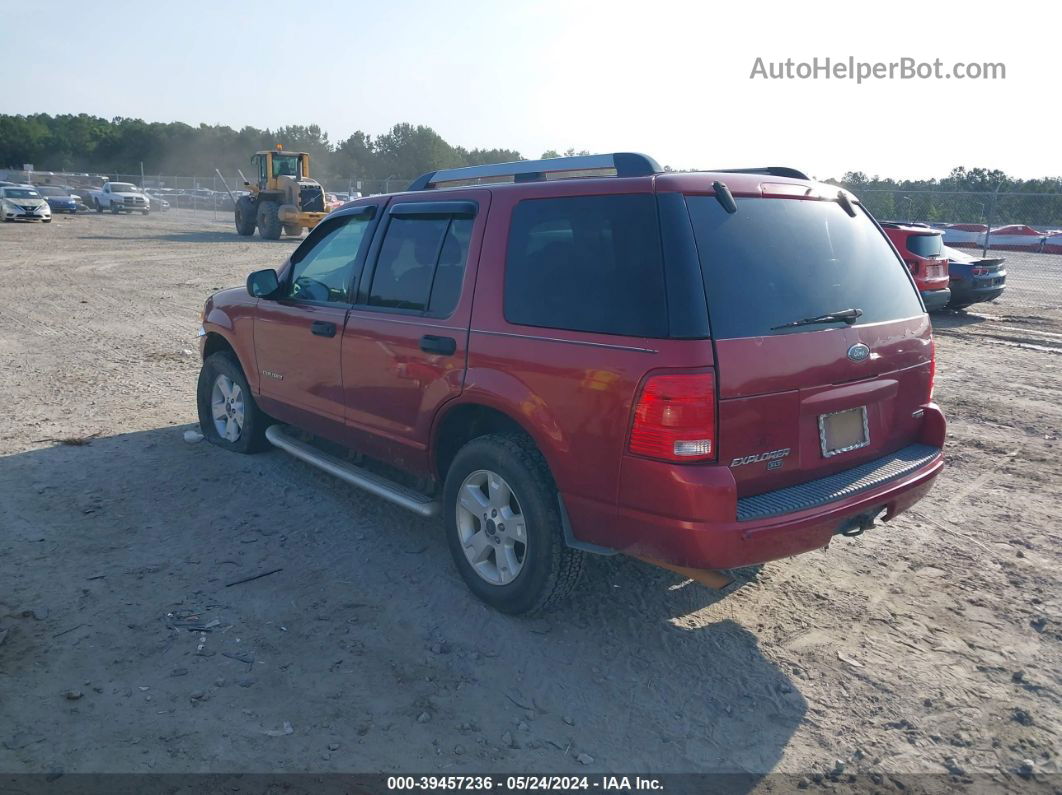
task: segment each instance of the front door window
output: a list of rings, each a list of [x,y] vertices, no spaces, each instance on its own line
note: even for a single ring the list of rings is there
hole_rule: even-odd
[[[347,304],[351,302],[351,293],[354,270],[360,250],[366,239],[366,232],[373,216],[366,214],[332,219],[319,225],[293,255],[291,275],[285,286],[284,297],[290,300],[308,301],[322,303]]]

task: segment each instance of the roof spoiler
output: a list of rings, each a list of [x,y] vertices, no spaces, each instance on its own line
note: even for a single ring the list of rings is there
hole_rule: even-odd
[[[595,171],[614,169],[617,177],[629,177],[648,176],[663,171],[652,157],[637,153],[618,152],[609,154],[551,158],[542,160],[528,160],[440,170],[426,173],[416,178],[408,187],[407,191],[419,191],[432,189],[441,183],[478,180],[476,179],[511,176],[517,182],[543,181],[548,173]]]

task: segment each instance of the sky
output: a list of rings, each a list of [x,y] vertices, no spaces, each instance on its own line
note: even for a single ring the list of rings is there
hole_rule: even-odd
[[[454,146],[515,149],[532,159],[547,150],[644,151],[674,169],[789,165],[822,179],[853,170],[897,178],[943,177],[955,166],[998,168],[1019,179],[1062,175],[1058,43],[1062,6],[1045,2],[878,4],[851,2],[631,2],[485,0],[285,3],[261,0],[233,3],[182,0],[178,3],[9,3],[5,9],[3,62],[26,68],[40,60],[32,80],[0,80],[0,113],[75,113],[265,128],[317,122],[337,142],[359,129],[375,136],[399,122],[429,125]],[[942,60],[945,72],[955,63],[1004,63],[1007,77],[995,80],[770,80],[750,77],[757,62],[848,60],[869,62]]]

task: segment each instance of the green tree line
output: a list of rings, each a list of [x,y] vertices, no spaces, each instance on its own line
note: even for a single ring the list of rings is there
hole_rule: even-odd
[[[391,177],[411,177],[429,170],[522,159],[518,151],[503,149],[467,149],[449,144],[430,127],[402,123],[375,137],[359,131],[336,143],[317,125],[292,125],[269,130],[247,126],[238,130],[221,125],[150,122],[129,118],[106,119],[85,114],[67,115],[32,114],[28,115],[0,115],[0,167],[17,168],[32,162],[37,170],[115,174],[137,174],[142,162],[146,175],[209,176],[218,168],[225,174],[234,174],[239,167],[246,172],[252,153],[281,144],[287,149],[310,152],[312,174],[325,183],[353,178],[381,180]]]

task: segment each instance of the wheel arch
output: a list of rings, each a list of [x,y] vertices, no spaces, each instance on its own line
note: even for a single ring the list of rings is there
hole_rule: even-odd
[[[257,394],[260,389],[257,367],[254,358],[253,348],[247,350],[247,345],[242,356],[241,346],[237,344],[234,334],[230,336],[215,323],[204,324],[206,333],[201,344],[201,358],[205,362],[208,357],[216,353],[228,353],[232,356],[247,380],[253,394]],[[228,331],[232,331],[231,326]]]
[[[530,424],[517,418],[519,413],[508,407],[481,400],[469,400],[449,403],[437,416],[433,427],[429,452],[432,471],[441,482],[445,481],[447,470],[459,450],[472,439],[496,433],[518,433],[529,438],[544,457],[552,475],[553,469],[550,463],[550,450]]]
[[[216,353],[223,352],[231,353],[240,365],[242,369],[246,370],[239,361],[239,357],[231,342],[222,334],[216,331],[209,331],[206,335],[202,347],[202,358],[204,361],[210,356]]]

